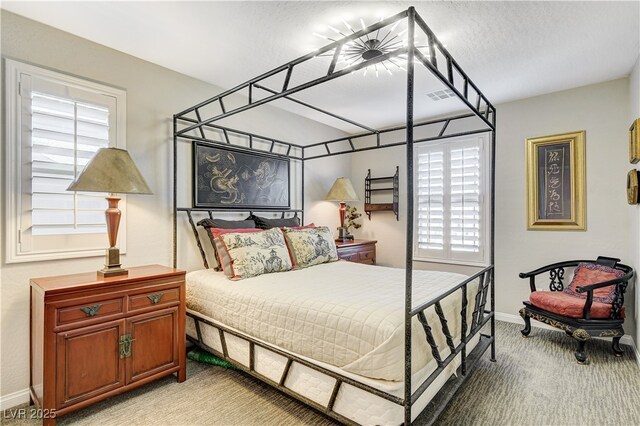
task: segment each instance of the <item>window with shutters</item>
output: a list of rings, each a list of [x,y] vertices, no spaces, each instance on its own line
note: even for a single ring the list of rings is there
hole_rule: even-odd
[[[100,148],[112,146],[124,147],[126,94],[122,90],[11,60],[6,60],[6,91],[7,155],[7,263],[17,262],[103,255],[107,242],[104,212],[107,206],[105,194],[70,192],[65,190]],[[126,227],[120,227],[119,245],[122,252],[126,246]],[[124,224],[125,204],[120,202]]]
[[[472,136],[435,143],[418,144],[415,148],[415,218],[414,257],[418,260],[423,260],[478,265],[488,263],[488,250],[486,246],[488,228],[488,214],[486,202],[488,192],[488,171],[487,138],[483,136]]]

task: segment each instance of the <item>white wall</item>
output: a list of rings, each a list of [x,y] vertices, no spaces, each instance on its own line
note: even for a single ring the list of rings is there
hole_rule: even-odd
[[[332,185],[338,177],[346,177],[351,178],[351,162],[350,155],[337,156],[307,161],[305,165],[305,186],[304,190],[305,200],[305,222],[329,226],[337,236],[336,228],[340,225],[338,203],[324,200]]]
[[[619,257],[625,262],[630,262],[630,224],[624,188],[628,166],[628,122],[628,78],[612,81],[523,100],[498,106],[496,218],[496,253],[497,311],[515,314],[528,294],[528,284],[517,278],[517,273],[556,261],[567,259],[594,258],[600,255]],[[586,129],[586,155],[587,231],[526,231],[525,172],[525,138],[566,132]],[[635,326],[632,320],[625,324],[626,333],[633,335]],[[634,303],[632,299],[627,302],[628,317],[633,318]]]
[[[632,263],[629,207],[626,203],[624,185],[629,167],[627,157],[629,93],[629,79],[622,79],[526,99],[497,106],[496,227],[496,311],[516,315],[528,295],[528,284],[518,278],[518,274],[555,261],[610,255]],[[583,232],[555,231],[526,231],[525,169],[525,138],[568,132],[586,129],[587,230]],[[378,240],[378,259],[380,264],[398,267],[404,266],[404,236],[406,220],[405,148],[401,147],[358,154],[352,161],[352,178],[359,194],[364,194],[364,178],[369,167],[374,175],[392,175],[396,165],[400,165],[400,219],[398,223],[391,213],[373,213],[371,221],[365,220],[355,235]],[[627,298],[628,318],[633,318],[634,304],[633,296]],[[446,265],[415,263],[420,268],[441,269]],[[629,334],[635,334],[635,323],[628,320],[624,327]],[[465,272],[459,266],[452,270]]]
[[[640,206],[628,206],[630,216],[631,228],[631,233],[630,231],[632,246],[630,265],[633,266],[637,274],[640,272]],[[640,116],[640,55],[631,73],[629,79],[629,88],[630,100],[628,125]],[[635,311],[636,331],[635,338],[636,348],[640,343],[640,309],[636,308],[640,305],[640,292],[638,288],[638,279],[636,278],[633,286],[629,290],[628,299],[635,299],[636,313]],[[640,162],[635,166],[640,170]],[[629,169],[634,166],[629,165]]]
[[[171,264],[172,243],[171,166],[170,150],[172,138],[171,120],[172,115],[208,97],[221,92],[219,88],[2,10],[1,15],[2,56],[35,64],[127,89],[127,147],[153,191],[154,196],[129,196],[127,228],[128,246],[123,261],[125,267],[152,263]],[[10,399],[20,404],[29,381],[29,278],[89,271],[101,269],[103,261],[102,257],[6,265],[3,257],[0,266],[0,362],[0,396],[4,397],[19,392],[18,399]],[[265,132],[267,136],[295,142],[305,143],[309,134],[327,139],[344,136],[340,131],[273,107],[261,107],[258,114],[251,114],[251,121],[238,116],[224,124],[248,130]],[[349,172],[348,162],[341,161],[318,164],[319,171],[315,173],[313,165],[308,167],[309,199],[322,199],[335,178]],[[199,258],[190,231],[182,218],[180,232],[186,236],[179,246],[181,253],[190,253],[178,267],[199,267]],[[326,211],[338,220],[332,205],[309,203],[313,219],[322,223]],[[189,200],[190,191],[186,188],[180,188],[183,199]],[[188,176],[188,170],[184,168],[181,178]],[[4,150],[0,164],[4,165]],[[2,205],[2,225],[5,210]]]

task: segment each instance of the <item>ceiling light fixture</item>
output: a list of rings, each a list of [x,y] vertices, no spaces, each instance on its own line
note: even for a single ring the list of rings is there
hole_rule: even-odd
[[[407,28],[397,31],[399,24],[404,21],[399,20],[390,27],[385,27],[345,43],[338,58],[337,65],[347,64],[342,68],[347,68],[392,52],[407,45]],[[400,55],[393,58],[389,58],[379,63],[384,68],[379,68],[377,63],[373,66],[376,77],[379,77],[379,71],[386,71],[390,76],[393,74],[391,69],[407,70],[401,65],[407,59],[406,55]],[[342,31],[328,24],[327,28],[341,37],[334,38],[315,32],[314,35],[324,40],[335,41],[358,31],[347,21],[343,19],[342,21],[347,30]],[[360,17],[359,22],[363,30],[368,28],[363,19]],[[369,67],[365,67],[362,75],[366,77]],[[319,56],[333,56],[332,51]],[[416,48],[424,48],[428,46],[416,46]],[[385,18],[381,17],[380,22]],[[425,56],[430,57],[426,53]]]

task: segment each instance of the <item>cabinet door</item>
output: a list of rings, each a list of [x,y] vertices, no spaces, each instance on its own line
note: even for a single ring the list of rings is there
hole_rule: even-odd
[[[127,329],[133,339],[132,344],[131,356],[127,358],[127,383],[131,383],[165,371],[179,365],[178,323],[178,307],[174,307],[144,314],[138,315],[127,320]]]
[[[125,385],[125,364],[119,353],[119,338],[125,331],[125,320],[120,320],[86,327],[66,332],[57,333],[56,406],[61,408],[115,389]]]

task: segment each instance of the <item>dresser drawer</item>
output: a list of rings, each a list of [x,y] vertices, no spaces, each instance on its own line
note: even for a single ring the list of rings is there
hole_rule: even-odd
[[[368,251],[363,251],[359,252],[359,260],[363,262],[373,262],[375,259],[375,251],[373,250],[366,250]]]
[[[174,288],[156,290],[129,296],[129,311],[133,311],[145,309],[150,307],[163,306],[179,303],[180,297],[180,290],[179,286]]]
[[[339,252],[338,255],[340,259],[347,261],[353,262],[357,262],[360,260],[359,253],[351,251],[352,252],[347,252],[345,253]]]
[[[376,259],[376,248],[375,241],[369,241],[355,240],[351,242],[340,242],[336,243],[337,252],[340,259],[352,262],[375,265]]]
[[[124,297],[117,297],[103,300],[98,300],[90,302],[86,302],[75,305],[56,308],[56,325],[59,326],[67,325],[78,322],[116,315],[124,313]]]

